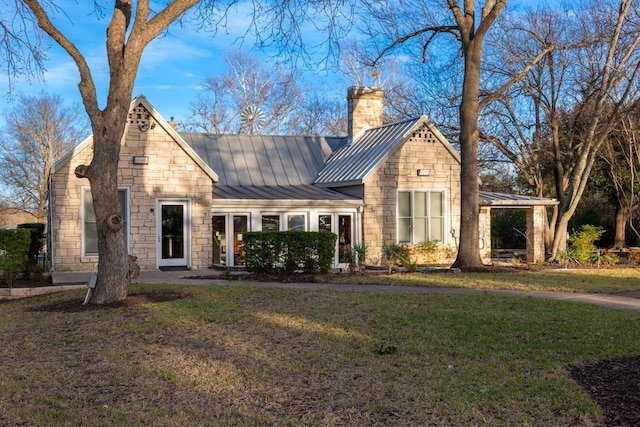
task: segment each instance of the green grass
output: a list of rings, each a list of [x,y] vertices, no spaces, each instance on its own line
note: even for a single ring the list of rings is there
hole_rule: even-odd
[[[189,294],[183,299],[69,313],[39,310],[74,300],[80,304],[85,294],[74,292],[0,304],[0,425],[179,425],[236,426],[505,425],[569,426],[603,424],[603,411],[569,375],[569,367],[640,354],[640,314],[578,303],[491,295],[402,294],[221,287],[144,285],[131,287],[130,295],[170,290]],[[473,275],[462,280],[467,283],[483,278],[500,283],[498,276]],[[550,280],[567,277],[553,271]],[[452,281],[456,275],[438,276]]]
[[[379,274],[357,275],[340,274],[332,277],[332,281],[338,283],[352,283],[367,284],[466,288],[500,290],[518,290],[564,292],[609,293],[640,290],[640,268],[584,269],[554,269],[535,271],[531,271],[514,268],[514,272],[449,273],[444,272]]]

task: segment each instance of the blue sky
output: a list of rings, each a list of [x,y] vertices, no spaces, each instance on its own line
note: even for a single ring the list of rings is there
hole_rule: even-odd
[[[244,34],[248,20],[246,11],[239,9],[229,16],[229,26],[214,35],[196,31],[188,27],[174,27],[168,36],[152,41],[143,54],[132,97],[142,93],[167,120],[173,116],[179,122],[187,117],[190,103],[196,99],[200,83],[209,75],[218,75],[225,70],[223,55],[227,50],[241,48],[251,50],[253,40],[247,39],[241,43],[237,40]],[[108,19],[98,19],[93,13],[93,2],[82,0],[63,0],[58,2],[66,15],[58,14],[52,20],[82,52],[91,68],[98,92],[98,98],[102,106],[106,97],[108,77],[105,49],[105,36]],[[14,93],[37,94],[42,91],[61,95],[67,102],[81,102],[77,86],[79,79],[75,64],[64,51],[49,39],[50,48],[47,54],[46,69],[43,80],[18,76],[10,90]],[[347,82],[335,76],[321,75],[335,82],[336,95],[346,94]],[[0,102],[0,112],[15,106],[15,97],[5,97]],[[6,75],[0,75],[0,90],[6,95],[10,89]],[[271,59],[266,55],[261,55],[266,64]],[[0,117],[0,126],[5,125]]]

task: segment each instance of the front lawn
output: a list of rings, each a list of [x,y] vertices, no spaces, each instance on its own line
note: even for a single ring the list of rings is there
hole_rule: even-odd
[[[227,286],[179,286],[135,285],[124,305],[96,309],[79,306],[85,293],[75,291],[0,304],[0,425],[52,425],[363,426],[534,425],[545,426],[606,425],[614,420],[614,405],[627,395],[637,395],[637,382],[619,383],[600,407],[583,386],[595,364],[612,363],[620,369],[640,357],[640,316],[635,313],[577,303],[490,295],[403,294],[269,289]],[[632,415],[640,409],[623,400]]]
[[[630,291],[640,291],[640,268],[628,267],[573,269],[547,268],[541,267],[528,270],[526,265],[517,267],[488,268],[484,271],[469,273],[449,272],[449,270],[409,273],[397,273],[389,274],[383,273],[359,275],[343,273],[331,277],[330,281],[337,283],[349,283],[439,287],[470,288],[478,289],[562,292],[611,293]]]

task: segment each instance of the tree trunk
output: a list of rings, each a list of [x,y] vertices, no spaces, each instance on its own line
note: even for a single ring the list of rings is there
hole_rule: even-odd
[[[618,205],[616,209],[615,218],[615,235],[613,247],[617,249],[622,249],[626,247],[626,225],[628,217],[627,209]]]
[[[86,174],[90,181],[98,235],[98,274],[96,286],[90,300],[91,304],[103,304],[119,301],[127,297],[127,290],[131,280],[128,251],[126,246],[125,229],[125,218],[122,218],[118,197],[118,182],[117,177],[120,148],[125,129],[126,119],[128,115],[129,102],[121,102],[103,112],[99,120],[95,120],[94,133],[94,156]],[[127,110],[122,113],[123,107]]]
[[[480,68],[482,51],[481,44],[473,41],[463,47],[465,66],[462,99],[460,107],[460,120],[461,174],[460,180],[461,186],[461,215],[460,240],[457,258],[453,265],[461,269],[478,267],[483,265],[479,250],[479,196],[478,165],[477,161],[479,138],[478,124],[479,106],[478,100],[480,79]]]

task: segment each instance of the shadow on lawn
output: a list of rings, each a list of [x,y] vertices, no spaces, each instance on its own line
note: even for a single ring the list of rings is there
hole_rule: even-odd
[[[597,404],[603,409],[607,426],[640,426],[640,356],[636,356],[597,362],[593,364],[582,366],[573,366],[569,368],[570,375],[576,381],[589,393]]]
[[[115,303],[98,305],[83,305],[80,299],[67,300],[38,306],[31,308],[32,311],[51,312],[58,312],[69,313],[123,307],[132,306],[141,304],[163,302],[172,301],[191,297],[190,293],[165,290],[143,293],[134,293],[130,294],[123,300]]]

